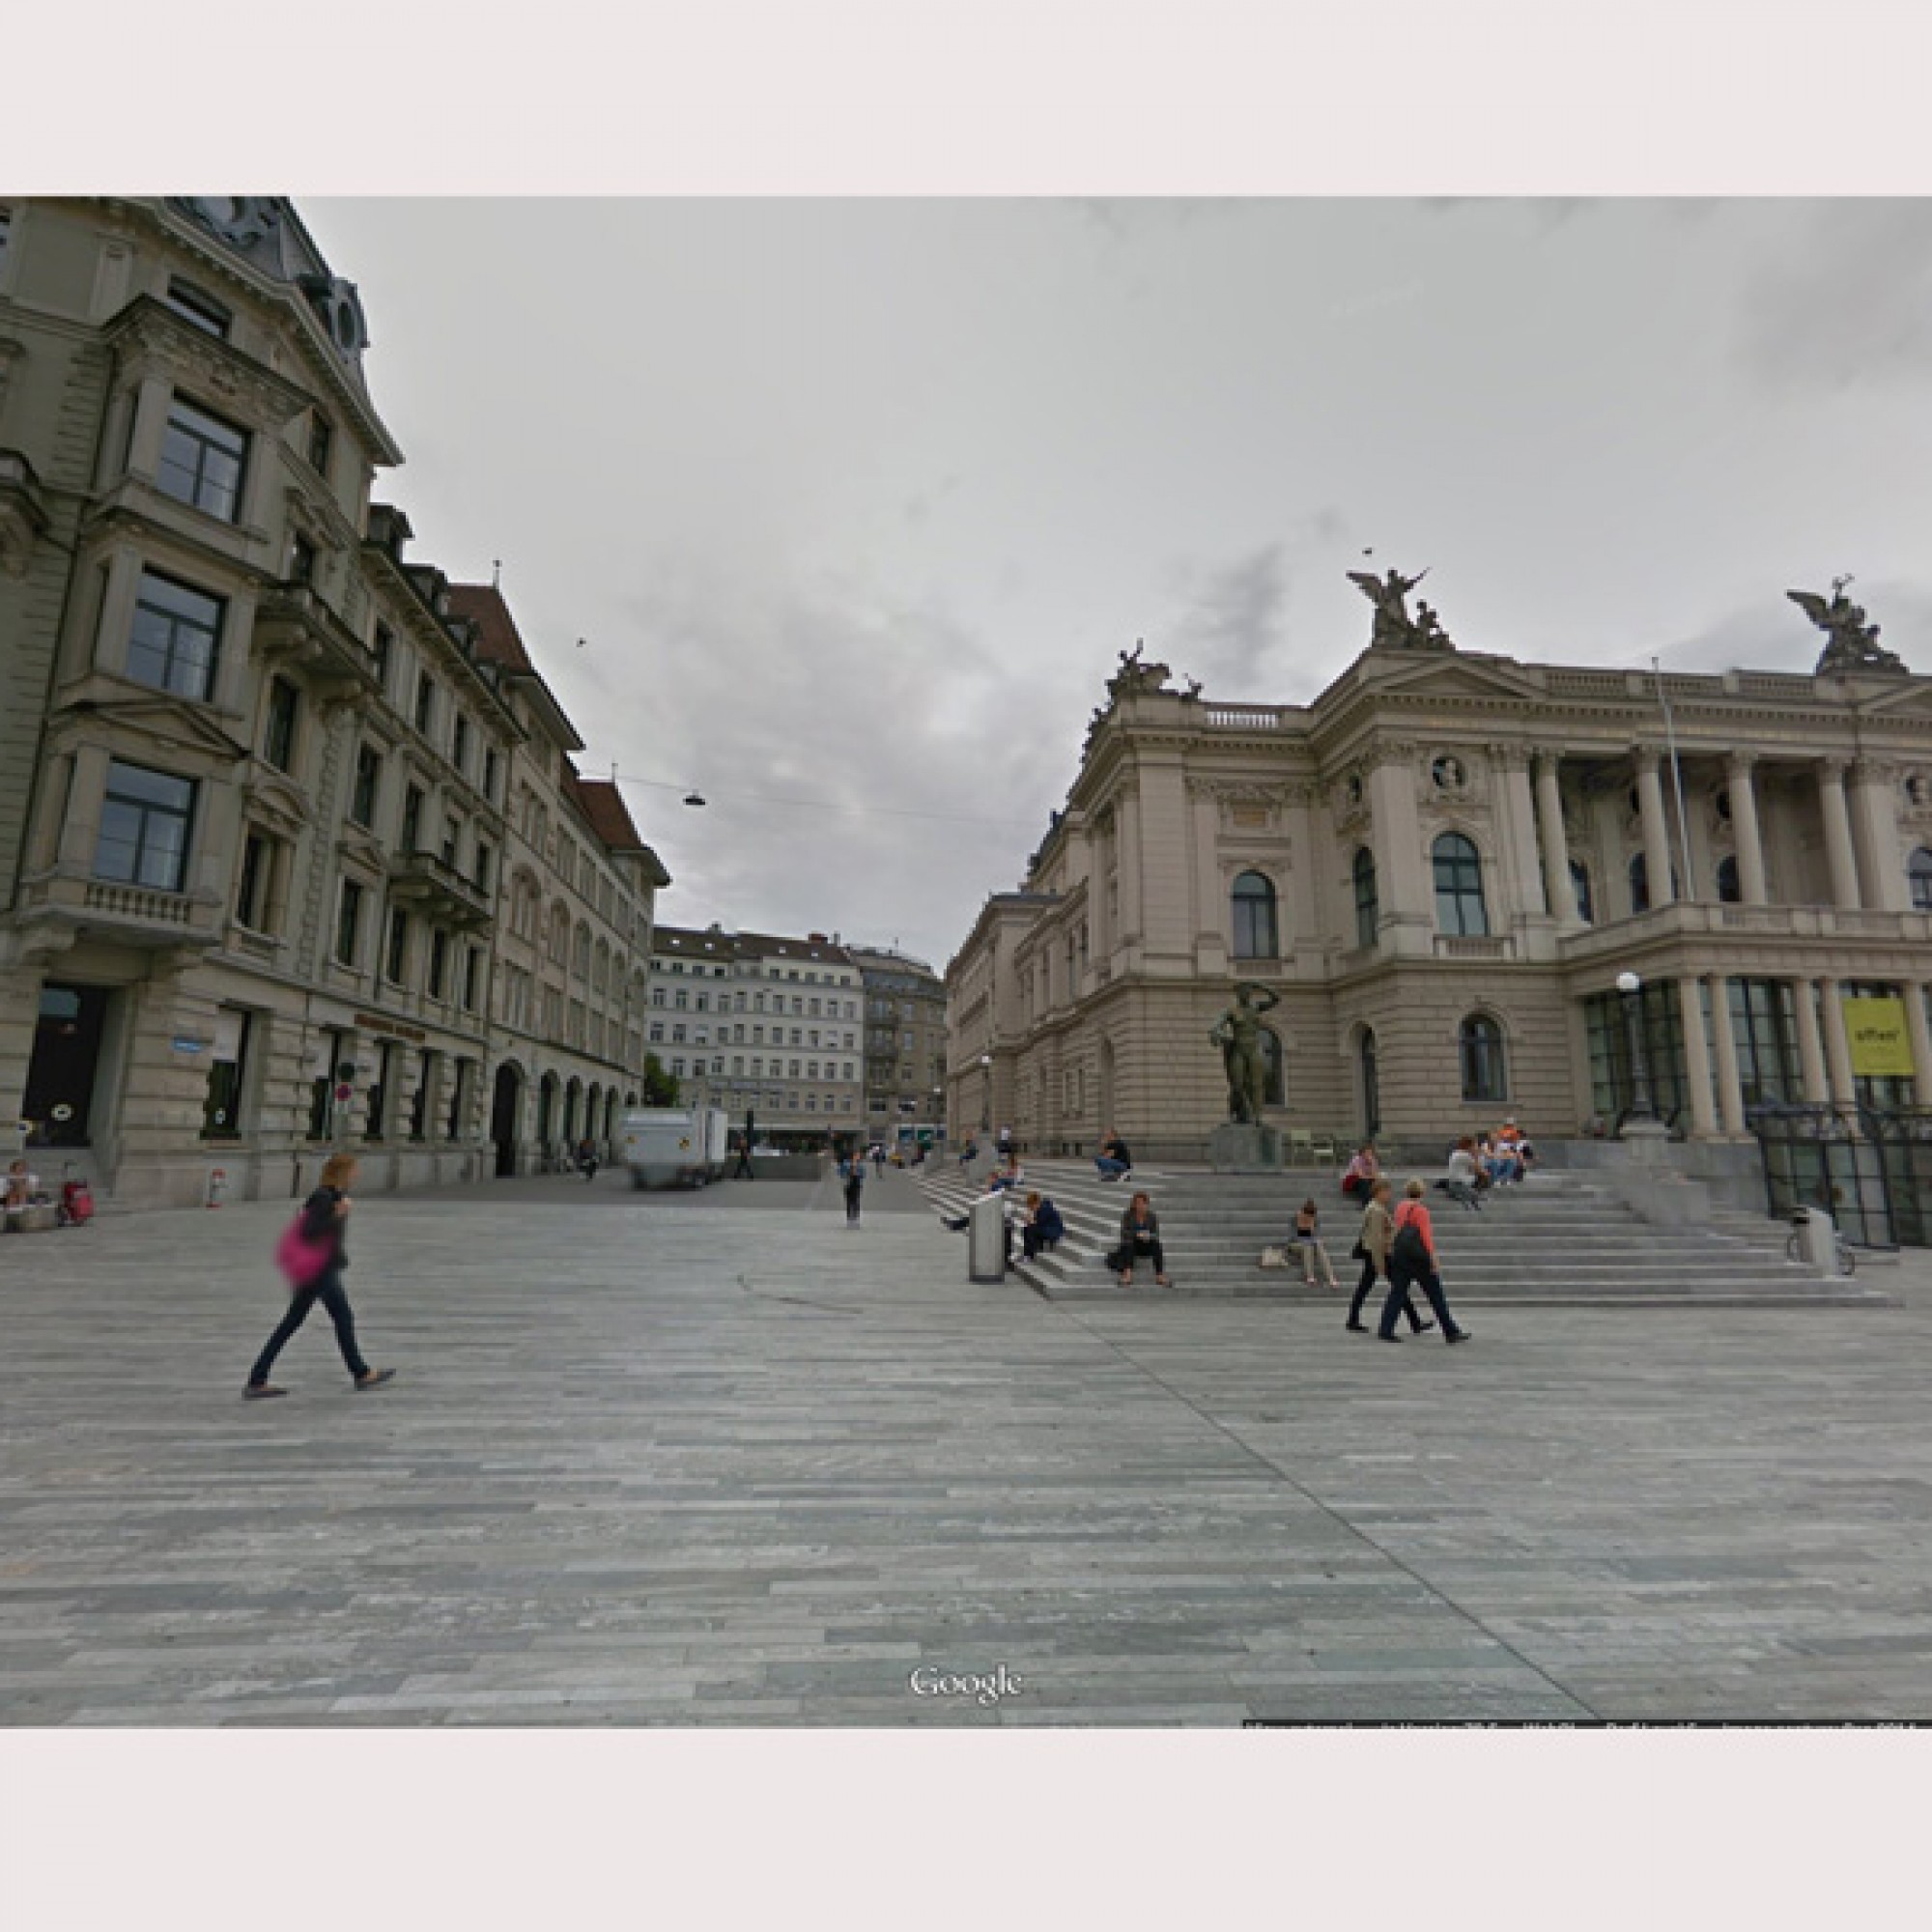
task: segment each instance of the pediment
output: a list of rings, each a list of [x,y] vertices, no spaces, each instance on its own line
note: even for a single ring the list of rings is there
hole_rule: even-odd
[[[116,729],[144,736],[176,753],[186,749],[227,762],[247,755],[248,746],[230,732],[208,708],[160,694],[123,695],[119,690],[102,691],[97,684],[85,706],[93,718]],[[71,718],[79,707],[71,700],[61,708]]]
[[[1856,708],[1862,716],[1906,722],[1932,722],[1932,677],[1913,676],[1903,679],[1892,677],[1870,679],[1870,688],[1856,699]]]
[[[1548,692],[1532,674],[1511,660],[1475,656],[1459,652],[1419,651],[1400,654],[1413,661],[1381,672],[1370,687],[1380,696],[1396,696],[1432,700],[1488,701],[1502,698],[1519,701],[1548,702]],[[1397,654],[1383,651],[1384,660]]]

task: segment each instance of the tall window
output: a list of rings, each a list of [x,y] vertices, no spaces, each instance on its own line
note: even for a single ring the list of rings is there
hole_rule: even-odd
[[[303,534],[298,532],[292,537],[289,571],[289,582],[298,585],[313,585],[318,556],[316,545]]]
[[[377,809],[383,759],[371,745],[363,744],[358,748],[355,777],[353,789],[350,815],[354,822],[365,828],[373,827]]]
[[[140,580],[126,666],[130,678],[190,699],[207,700],[212,690],[224,605],[221,601],[145,568]]]
[[[223,1007],[217,1009],[204,1103],[203,1139],[231,1140],[241,1137],[240,1112],[246,1062],[250,1015],[244,1010]]]
[[[1471,839],[1459,833],[1445,833],[1435,840],[1433,855],[1438,926],[1444,934],[1459,936],[1486,936],[1489,931],[1479,854]]]
[[[1628,870],[1631,910],[1633,917],[1648,910],[1651,902],[1646,855],[1639,851],[1631,859]]]
[[[1488,1014],[1476,1013],[1464,1018],[1459,1032],[1459,1053],[1463,1100],[1466,1101],[1499,1102],[1508,1098],[1502,1028]]]
[[[374,1142],[384,1139],[388,1099],[392,1092],[392,1073],[397,1048],[395,1041],[384,1039],[378,1046],[378,1065],[376,1078],[368,1091],[365,1121],[365,1139]]]
[[[333,437],[332,426],[320,411],[311,412],[307,446],[307,458],[311,468],[320,475],[327,479]]]
[[[94,867],[98,878],[180,893],[185,887],[189,832],[196,788],[192,781],[114,759],[109,764]]]
[[[462,1138],[463,1121],[468,1102],[471,1061],[459,1058],[455,1063],[446,1126],[446,1138],[454,1143]]]
[[[1912,904],[1915,909],[1932,910],[1932,850],[1921,847],[1914,851],[1909,864],[1909,877]]]
[[[405,983],[408,957],[409,915],[403,907],[391,907],[389,917],[385,953],[384,976],[392,983],[398,985]]]
[[[1725,903],[1740,903],[1742,896],[1738,861],[1734,856],[1727,855],[1719,862],[1716,873],[1717,894],[1719,901]]]
[[[271,680],[269,693],[263,754],[268,762],[286,773],[292,769],[295,752],[298,696],[297,687],[288,679],[278,676]]]
[[[342,883],[335,941],[335,959],[343,965],[353,967],[356,964],[356,953],[364,889],[356,880],[345,878]]]
[[[1594,923],[1594,910],[1591,878],[1587,867],[1580,860],[1573,859],[1569,863],[1570,878],[1579,919],[1586,923]]]
[[[1366,846],[1355,853],[1352,868],[1357,941],[1358,947],[1372,947],[1376,944],[1378,916],[1377,878],[1374,857]]]
[[[1260,872],[1246,871],[1237,876],[1233,885],[1233,956],[1247,959],[1278,957],[1276,897],[1271,882]]]
[[[465,716],[457,715],[452,729],[451,761],[459,771],[467,774],[469,743],[469,721]]]
[[[226,521],[237,519],[248,440],[246,433],[176,396],[168,417],[157,474],[158,486],[165,494]]]
[[[436,929],[431,934],[428,973],[428,992],[432,998],[440,999],[443,994],[447,957],[447,936],[441,929]]]
[[[426,671],[419,674],[414,702],[413,720],[416,730],[425,735],[429,733],[432,722],[436,688],[433,680]]]
[[[465,1010],[475,1011],[482,955],[480,949],[472,946],[467,949],[465,965],[462,999],[462,1005]]]
[[[373,668],[378,683],[386,695],[394,640],[392,632],[384,625],[378,623],[374,631],[372,648]]]
[[[1803,1096],[1801,1063],[1796,1041],[1796,1016],[1792,982],[1778,980],[1729,979],[1726,986],[1745,1105],[1798,1102]]]
[[[401,843],[404,853],[413,853],[420,848],[420,823],[425,795],[420,787],[410,785],[406,790],[401,825]]]
[[[237,887],[235,916],[238,923],[255,932],[272,934],[278,931],[281,922],[282,846],[267,834],[251,829],[245,836]]]
[[[486,748],[483,760],[482,784],[483,793],[492,803],[496,803],[499,761],[497,752],[493,748]]]

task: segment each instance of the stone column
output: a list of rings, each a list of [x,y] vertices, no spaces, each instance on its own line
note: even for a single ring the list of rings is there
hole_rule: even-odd
[[[75,676],[92,668],[125,675],[142,568],[141,554],[132,548],[117,546],[108,556],[106,581],[93,637],[76,648],[69,663]]]
[[[1728,761],[1728,787],[1742,900],[1746,904],[1761,905],[1768,902],[1768,889],[1754,786],[1755,753],[1742,751],[1732,753]]]
[[[1548,908],[1539,856],[1533,794],[1528,770],[1528,753],[1521,746],[1491,747],[1492,765],[1499,771],[1516,881],[1516,899],[1522,912],[1533,917],[1547,917]]]
[[[1910,1043],[1915,1065],[1914,1094],[1916,1105],[1925,1105],[1932,1093],[1932,1028],[1928,1028],[1925,982],[1908,980],[1902,989]]]
[[[111,755],[105,747],[96,744],[78,746],[73,753],[73,772],[68,794],[68,810],[60,826],[57,862],[64,870],[82,876],[92,875],[103,807],[103,796]]]
[[[1195,904],[1195,939],[1198,967],[1204,972],[1222,972],[1232,936],[1218,859],[1219,798],[1205,785],[1189,781],[1188,804],[1193,822],[1194,849],[1192,867]]]
[[[1856,1094],[1849,1037],[1838,982],[1835,979],[1826,978],[1819,982],[1822,997],[1824,1044],[1826,1053],[1831,1097],[1837,1105],[1848,1106],[1855,1104]]]
[[[1893,912],[1907,909],[1909,900],[1905,851],[1898,825],[1899,773],[1884,764],[1862,759],[1852,771],[1851,807],[1864,905]]]
[[[1856,860],[1844,785],[1845,760],[1826,757],[1818,764],[1817,779],[1833,905],[1841,909],[1857,909],[1861,906]]]
[[[1567,837],[1562,814],[1559,776],[1561,753],[1546,752],[1537,754],[1536,796],[1545,866],[1547,899],[1561,927],[1575,927],[1582,923],[1571,874]]]
[[[1140,806],[1137,789],[1130,784],[1122,794],[1117,810],[1117,856],[1120,898],[1118,929],[1114,935],[1117,945],[1137,940],[1142,935]]]
[[[1676,982],[1682,1022],[1686,1078],[1690,1092],[1692,1135],[1707,1140],[1718,1131],[1714,1108],[1710,1060],[1702,1006],[1701,980],[1694,977],[1680,977]]]
[[[1386,931],[1396,952],[1426,955],[1434,951],[1434,907],[1416,797],[1414,746],[1406,744],[1384,744],[1377,749],[1378,763],[1371,774],[1370,790],[1375,837],[1371,842],[1377,860],[1378,891]]]
[[[1747,1130],[1733,1024],[1728,998],[1728,978],[1718,974],[1709,980],[1712,997],[1712,1028],[1715,1037],[1719,1111],[1724,1134],[1739,1137]]]
[[[172,382],[164,375],[151,375],[143,379],[138,389],[127,468],[128,473],[153,483],[156,477],[173,392]],[[273,464],[259,460],[253,467],[264,470],[274,468]]]
[[[1662,755],[1655,747],[1635,747],[1633,753],[1651,908],[1656,908],[1672,902],[1676,895],[1671,890],[1673,871],[1660,768]]]
[[[1803,1096],[1805,1103],[1824,1104],[1830,1098],[1824,1056],[1814,1000],[1814,985],[1808,977],[1800,977],[1793,981]]]

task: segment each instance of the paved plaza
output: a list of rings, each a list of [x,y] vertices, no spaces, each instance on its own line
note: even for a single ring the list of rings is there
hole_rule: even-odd
[[[868,1188],[865,1228],[848,1232],[832,1186],[766,1181],[646,1198],[611,1175],[361,1201],[349,1277],[370,1360],[400,1372],[385,1391],[352,1393],[320,1312],[277,1366],[287,1401],[242,1403],[245,1368],[283,1303],[269,1259],[288,1204],[103,1219],[84,1231],[0,1240],[7,1375],[0,1440],[0,1722],[22,1725],[1231,1725],[1252,1717],[1287,1719],[1932,1719],[1932,1439],[1923,1423],[1932,1292],[1921,1259],[1889,1270],[1890,1307],[1722,1310],[1486,1307],[1464,1283],[1469,1348],[1345,1334],[1339,1303],[1047,1304],[1020,1287],[969,1284],[964,1250],[898,1174]]]

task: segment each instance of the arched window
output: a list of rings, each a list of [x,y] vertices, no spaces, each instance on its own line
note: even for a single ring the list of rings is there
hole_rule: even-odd
[[[1628,871],[1631,909],[1633,916],[1648,911],[1651,902],[1646,855],[1639,851],[1631,859]]]
[[[1284,1058],[1280,1037],[1270,1029],[1263,1026],[1261,1036],[1261,1042],[1264,1065],[1264,1101],[1265,1105],[1279,1107],[1286,1106]]]
[[[1932,910],[1932,850],[1921,847],[1914,851],[1909,864],[1909,874],[1912,906],[1916,909]]]
[[[1240,959],[1274,958],[1279,955],[1274,887],[1264,874],[1250,870],[1237,875],[1233,887],[1233,956]]]
[[[1508,1097],[1503,1036],[1499,1024],[1488,1014],[1474,1012],[1463,1019],[1459,1032],[1459,1053],[1463,1100],[1466,1101],[1502,1102]]]
[[[1586,923],[1594,923],[1594,909],[1590,875],[1585,864],[1573,858],[1569,864],[1570,878],[1579,919]]]
[[[1378,913],[1376,867],[1373,855],[1366,846],[1355,853],[1352,868],[1357,942],[1358,947],[1372,947],[1376,944]]]
[[[1459,936],[1487,936],[1489,929],[1482,883],[1480,856],[1474,842],[1461,833],[1445,833],[1438,837],[1432,847],[1438,925],[1443,934]]]
[[[1740,903],[1742,898],[1738,862],[1734,856],[1727,855],[1719,862],[1716,875],[1718,897],[1721,903]]]

